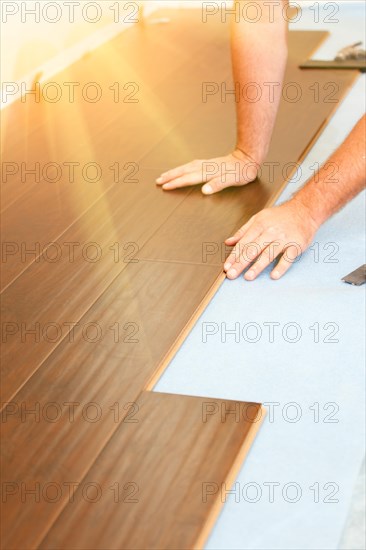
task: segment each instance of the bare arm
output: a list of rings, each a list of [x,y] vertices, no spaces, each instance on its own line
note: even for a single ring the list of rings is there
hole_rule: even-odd
[[[212,194],[227,187],[245,185],[257,177],[259,166],[265,159],[269,146],[281,96],[283,77],[287,59],[287,24],[281,9],[287,5],[287,0],[281,0],[281,6],[277,1],[273,9],[258,2],[260,19],[256,20],[256,15],[249,11],[251,2],[247,0],[237,0],[235,4],[236,16],[232,15],[231,39],[232,59],[234,80],[239,90],[236,100],[237,112],[237,145],[234,151],[224,156],[207,160],[196,160],[163,173],[157,180],[157,184],[162,186],[164,191],[206,182],[201,191],[205,194]],[[213,170],[207,170],[208,165],[217,167]],[[259,101],[254,100],[259,93]]]
[[[318,174],[307,183],[292,199],[306,208],[318,227],[361,191],[365,185],[365,156],[366,116],[363,116],[353,129],[342,145],[330,158],[320,170]],[[337,168],[334,177],[336,183],[328,183],[330,164]]]
[[[290,200],[279,206],[263,210],[254,216],[232,237],[225,242],[230,246],[236,245],[226,262],[224,268],[229,278],[234,279],[251,265],[244,277],[248,280],[253,280],[278,256],[282,257],[270,275],[277,280],[290,268],[292,264],[310,245],[318,229],[326,220],[340,209],[362,190],[366,181],[366,169],[365,154],[366,140],[365,115],[357,124],[343,143],[319,171]],[[337,168],[334,183],[329,182],[329,166],[332,162]]]
[[[243,10],[249,9],[247,0],[238,2],[241,17],[239,23],[232,19],[231,38],[231,45],[234,82],[240,84],[240,99],[237,103],[237,148],[248,155],[259,164],[263,162],[267,154],[280,101],[284,74],[287,58],[287,23],[283,16],[282,7],[287,7],[287,1],[282,0],[281,10],[278,5],[272,11],[269,6],[261,8],[261,18],[253,24],[248,17],[243,20]],[[256,97],[256,93],[261,93],[259,101],[253,101]],[[247,85],[255,82],[254,86]]]

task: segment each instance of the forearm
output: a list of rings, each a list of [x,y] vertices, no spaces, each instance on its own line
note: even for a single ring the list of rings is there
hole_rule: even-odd
[[[261,19],[255,23],[246,21],[242,16],[239,22],[232,21],[231,42],[234,82],[241,87],[237,103],[237,148],[247,154],[259,164],[263,162],[267,154],[274,126],[282,91],[283,77],[287,59],[287,24],[282,14],[282,5],[288,4],[282,0],[281,7],[277,6],[271,13],[269,9],[261,9]],[[244,1],[238,1],[240,13],[248,2]],[[257,91],[260,97],[259,101],[254,101]],[[248,83],[256,83],[250,87]]]
[[[366,169],[365,154],[366,139],[365,134],[366,130],[365,123],[365,115],[356,125],[343,143],[318,172],[292,199],[307,209],[309,214],[317,226],[321,225],[361,191],[365,186],[365,173]],[[330,181],[330,174],[334,170],[332,177],[334,181]]]

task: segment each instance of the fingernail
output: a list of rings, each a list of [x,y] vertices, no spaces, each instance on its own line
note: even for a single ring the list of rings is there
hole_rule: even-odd
[[[161,177],[160,177],[156,179],[156,183],[162,183],[163,182],[163,178]]]
[[[232,264],[228,262],[224,264],[224,270],[227,271],[229,270]]]
[[[250,280],[254,278],[255,276],[255,271],[251,270],[250,270],[245,274],[245,278]]]
[[[271,275],[273,279],[279,279],[281,275],[279,271],[278,270],[274,270],[276,271],[273,271]]]
[[[202,191],[204,194],[208,195],[213,193],[213,190],[211,186],[207,184],[203,186]]]
[[[234,278],[237,276],[237,273],[235,269],[230,269],[227,274],[229,276],[227,277]]]
[[[171,189],[171,185],[169,184],[164,184],[162,187],[162,189],[167,190]]]

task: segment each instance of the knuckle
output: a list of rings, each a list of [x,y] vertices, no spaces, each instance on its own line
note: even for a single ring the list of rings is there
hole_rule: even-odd
[[[260,218],[259,217],[256,221],[256,227],[257,231],[259,231],[263,232],[265,227]]]

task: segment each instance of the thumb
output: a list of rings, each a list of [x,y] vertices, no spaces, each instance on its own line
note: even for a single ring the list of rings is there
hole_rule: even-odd
[[[219,192],[225,188],[231,185],[231,183],[223,182],[222,176],[217,176],[219,177],[214,178],[207,183],[202,187],[202,193],[206,195],[210,195]]]
[[[202,194],[208,195],[216,193],[226,188],[233,186],[242,186],[248,183],[253,180],[241,177],[239,179],[237,174],[233,173],[227,173],[223,172],[223,173],[207,182],[202,188]]]

